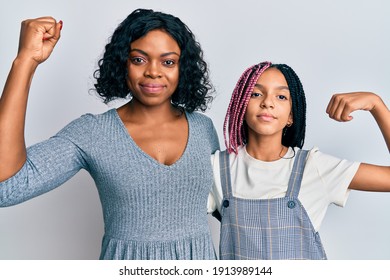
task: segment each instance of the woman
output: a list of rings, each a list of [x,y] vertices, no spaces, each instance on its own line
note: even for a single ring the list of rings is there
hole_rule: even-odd
[[[215,255],[208,226],[206,208],[208,192],[212,183],[212,171],[208,156],[218,148],[218,139],[211,120],[194,110],[205,110],[211,99],[207,65],[203,60],[200,46],[187,26],[174,16],[150,10],[139,9],[130,14],[115,30],[96,71],[96,90],[106,103],[117,98],[132,98],[127,104],[99,115],[86,114],[72,122],[50,139],[26,149],[24,142],[24,123],[28,92],[36,67],[49,57],[60,37],[63,24],[50,17],[24,21],[22,25],[19,50],[8,77],[0,102],[0,206],[7,206],[17,204],[51,190],[63,183],[83,168],[89,172],[96,183],[103,208],[105,231],[100,259],[214,259]]]

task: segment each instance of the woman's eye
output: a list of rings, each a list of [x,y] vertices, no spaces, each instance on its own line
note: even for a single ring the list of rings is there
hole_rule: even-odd
[[[165,65],[169,67],[171,67],[175,65],[176,64],[174,60],[166,60],[162,63]]]
[[[143,58],[139,57],[134,57],[130,58],[130,59],[133,64],[142,64],[145,60]]]

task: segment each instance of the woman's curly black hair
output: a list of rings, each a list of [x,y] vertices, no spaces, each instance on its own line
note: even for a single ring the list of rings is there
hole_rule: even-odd
[[[193,33],[180,19],[169,14],[146,9],[137,9],[130,14],[116,29],[113,34],[110,41],[105,47],[105,52],[102,59],[98,61],[98,68],[94,73],[94,78],[98,81],[94,85],[98,94],[103,100],[105,104],[117,98],[125,98],[132,95],[126,83],[127,71],[127,61],[129,56],[130,44],[134,41],[144,36],[150,31],[158,29],[163,30],[170,34],[178,44],[181,50],[179,65],[179,81],[178,86],[172,96],[172,104],[185,110],[191,112],[198,110],[205,111],[212,100],[211,92],[213,91],[213,87],[209,78],[209,73],[207,64],[203,59],[203,52]]]

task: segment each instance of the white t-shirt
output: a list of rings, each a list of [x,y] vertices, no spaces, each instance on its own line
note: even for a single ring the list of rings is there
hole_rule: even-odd
[[[349,192],[348,187],[358,169],[360,163],[343,160],[334,157],[320,152],[317,148],[312,148],[309,153],[305,167],[302,180],[301,187],[298,198],[307,212],[316,231],[318,231],[330,203],[343,207],[345,205]],[[236,156],[234,153],[230,154],[230,163],[232,190],[235,197],[251,199],[267,199],[284,197],[287,191],[289,178],[291,173],[295,157],[293,149],[290,147],[284,158],[270,162],[259,161],[248,154],[245,147],[241,147]],[[208,210],[210,214],[216,209],[221,210],[223,195],[220,179],[219,150],[211,158],[214,174],[214,186],[210,194],[208,204]]]

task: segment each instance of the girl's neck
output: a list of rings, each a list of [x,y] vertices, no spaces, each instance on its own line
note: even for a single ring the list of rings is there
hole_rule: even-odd
[[[280,159],[284,157],[288,150],[288,148],[282,145],[280,140],[276,141],[271,137],[262,137],[253,139],[249,138],[246,146],[246,150],[249,155],[259,160],[264,161],[275,161]]]

